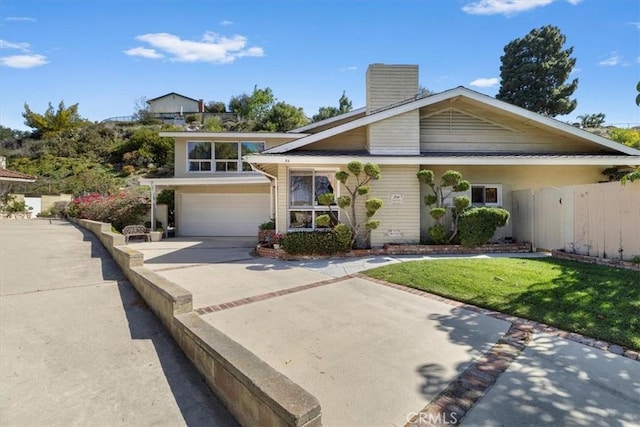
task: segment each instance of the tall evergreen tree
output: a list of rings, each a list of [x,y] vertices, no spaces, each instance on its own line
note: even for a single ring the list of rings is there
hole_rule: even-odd
[[[339,99],[339,106],[337,107],[330,106],[326,107],[320,107],[318,113],[312,116],[311,122],[316,122],[340,115],[348,112],[353,109],[351,100],[347,97],[344,91],[342,95]]]
[[[527,109],[534,112],[553,117],[570,113],[577,107],[577,101],[569,98],[577,90],[578,78],[567,84],[568,78],[577,60],[571,57],[573,47],[562,50],[566,39],[558,27],[549,25],[531,31],[523,39],[515,39],[504,47],[504,54],[501,58],[501,86],[496,98]]]

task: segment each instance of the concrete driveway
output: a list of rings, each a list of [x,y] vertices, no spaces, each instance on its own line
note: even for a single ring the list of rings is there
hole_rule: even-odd
[[[438,298],[429,298],[375,282],[353,273],[376,266],[428,257],[380,257],[290,262],[255,257],[250,253],[255,240],[219,239],[170,239],[157,243],[131,243],[131,247],[144,253],[146,266],[193,293],[195,310],[206,320],[317,397],[321,403],[323,424],[329,426],[370,425],[375,426],[426,425],[437,420],[431,416],[435,399],[455,381],[479,367],[511,327],[510,322],[453,305]],[[496,383],[470,411],[463,425],[640,425],[640,362],[537,332],[522,353],[514,352],[515,361],[498,377]],[[440,424],[451,423],[450,414],[440,412]]]
[[[216,398],[195,368],[185,356],[131,285],[94,235],[65,221],[27,220],[0,220],[0,426],[233,426],[237,423]]]

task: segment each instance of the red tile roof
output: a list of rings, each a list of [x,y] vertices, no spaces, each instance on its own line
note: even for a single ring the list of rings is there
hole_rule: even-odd
[[[36,177],[26,174],[6,169],[0,169],[0,180],[4,179],[9,180],[24,180],[35,181]]]

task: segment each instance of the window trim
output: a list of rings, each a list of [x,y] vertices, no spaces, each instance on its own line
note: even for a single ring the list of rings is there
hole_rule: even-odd
[[[502,192],[503,194],[502,184],[483,184],[480,183],[476,184],[472,184],[469,192],[469,196],[471,200],[471,206],[501,207],[502,205]],[[497,201],[493,203],[488,203],[485,201],[481,203],[473,203],[472,196],[472,192],[473,188],[484,188],[484,198],[486,201],[486,188],[495,188],[497,193]]]
[[[503,185],[501,184],[487,183],[489,184],[481,183],[472,183],[468,191],[462,192],[454,192],[448,197],[444,201],[444,206],[453,206],[453,198],[457,196],[465,196],[469,197],[471,207],[483,207],[481,206],[490,207],[501,207],[503,203]],[[480,188],[480,187],[485,189],[488,188],[496,188],[497,192],[497,203],[473,203],[472,194],[473,188]],[[486,193],[485,196],[486,199]]]
[[[266,141],[228,140],[230,141],[218,140],[187,140],[185,145],[186,153],[186,173],[191,174],[210,174],[212,173],[223,174],[246,173],[253,172],[248,170],[244,170],[244,165],[249,163],[243,160],[242,148],[242,144],[261,144],[263,149],[259,152],[266,150]],[[237,150],[237,159],[217,159],[215,155],[216,143],[231,143],[236,144]],[[189,145],[192,143],[210,143],[211,159],[189,159],[190,150]],[[217,170],[217,162],[223,162],[226,164],[236,164],[236,171]],[[199,170],[191,170],[190,166],[192,162],[198,162],[198,164],[208,163],[210,166],[210,170],[201,170],[201,165]]]
[[[334,209],[318,204],[315,197],[315,182],[316,174],[329,174],[333,182],[334,192],[336,199],[339,197],[340,188],[339,184],[335,178],[335,173],[340,169],[336,168],[289,168],[287,172],[287,231],[310,231],[323,230],[326,228],[317,228],[315,223],[318,213],[333,211],[340,217],[340,210],[336,205]],[[312,181],[312,187],[311,192],[314,197],[311,205],[295,206],[291,206],[291,178],[292,172],[306,172],[311,173]],[[311,216],[311,227],[291,227],[291,212],[308,212]]]

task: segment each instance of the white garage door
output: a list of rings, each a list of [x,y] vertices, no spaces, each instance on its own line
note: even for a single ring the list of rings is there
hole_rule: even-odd
[[[183,236],[257,236],[258,225],[266,221],[270,216],[270,209],[269,194],[247,193],[243,194],[180,194],[179,234]]]

